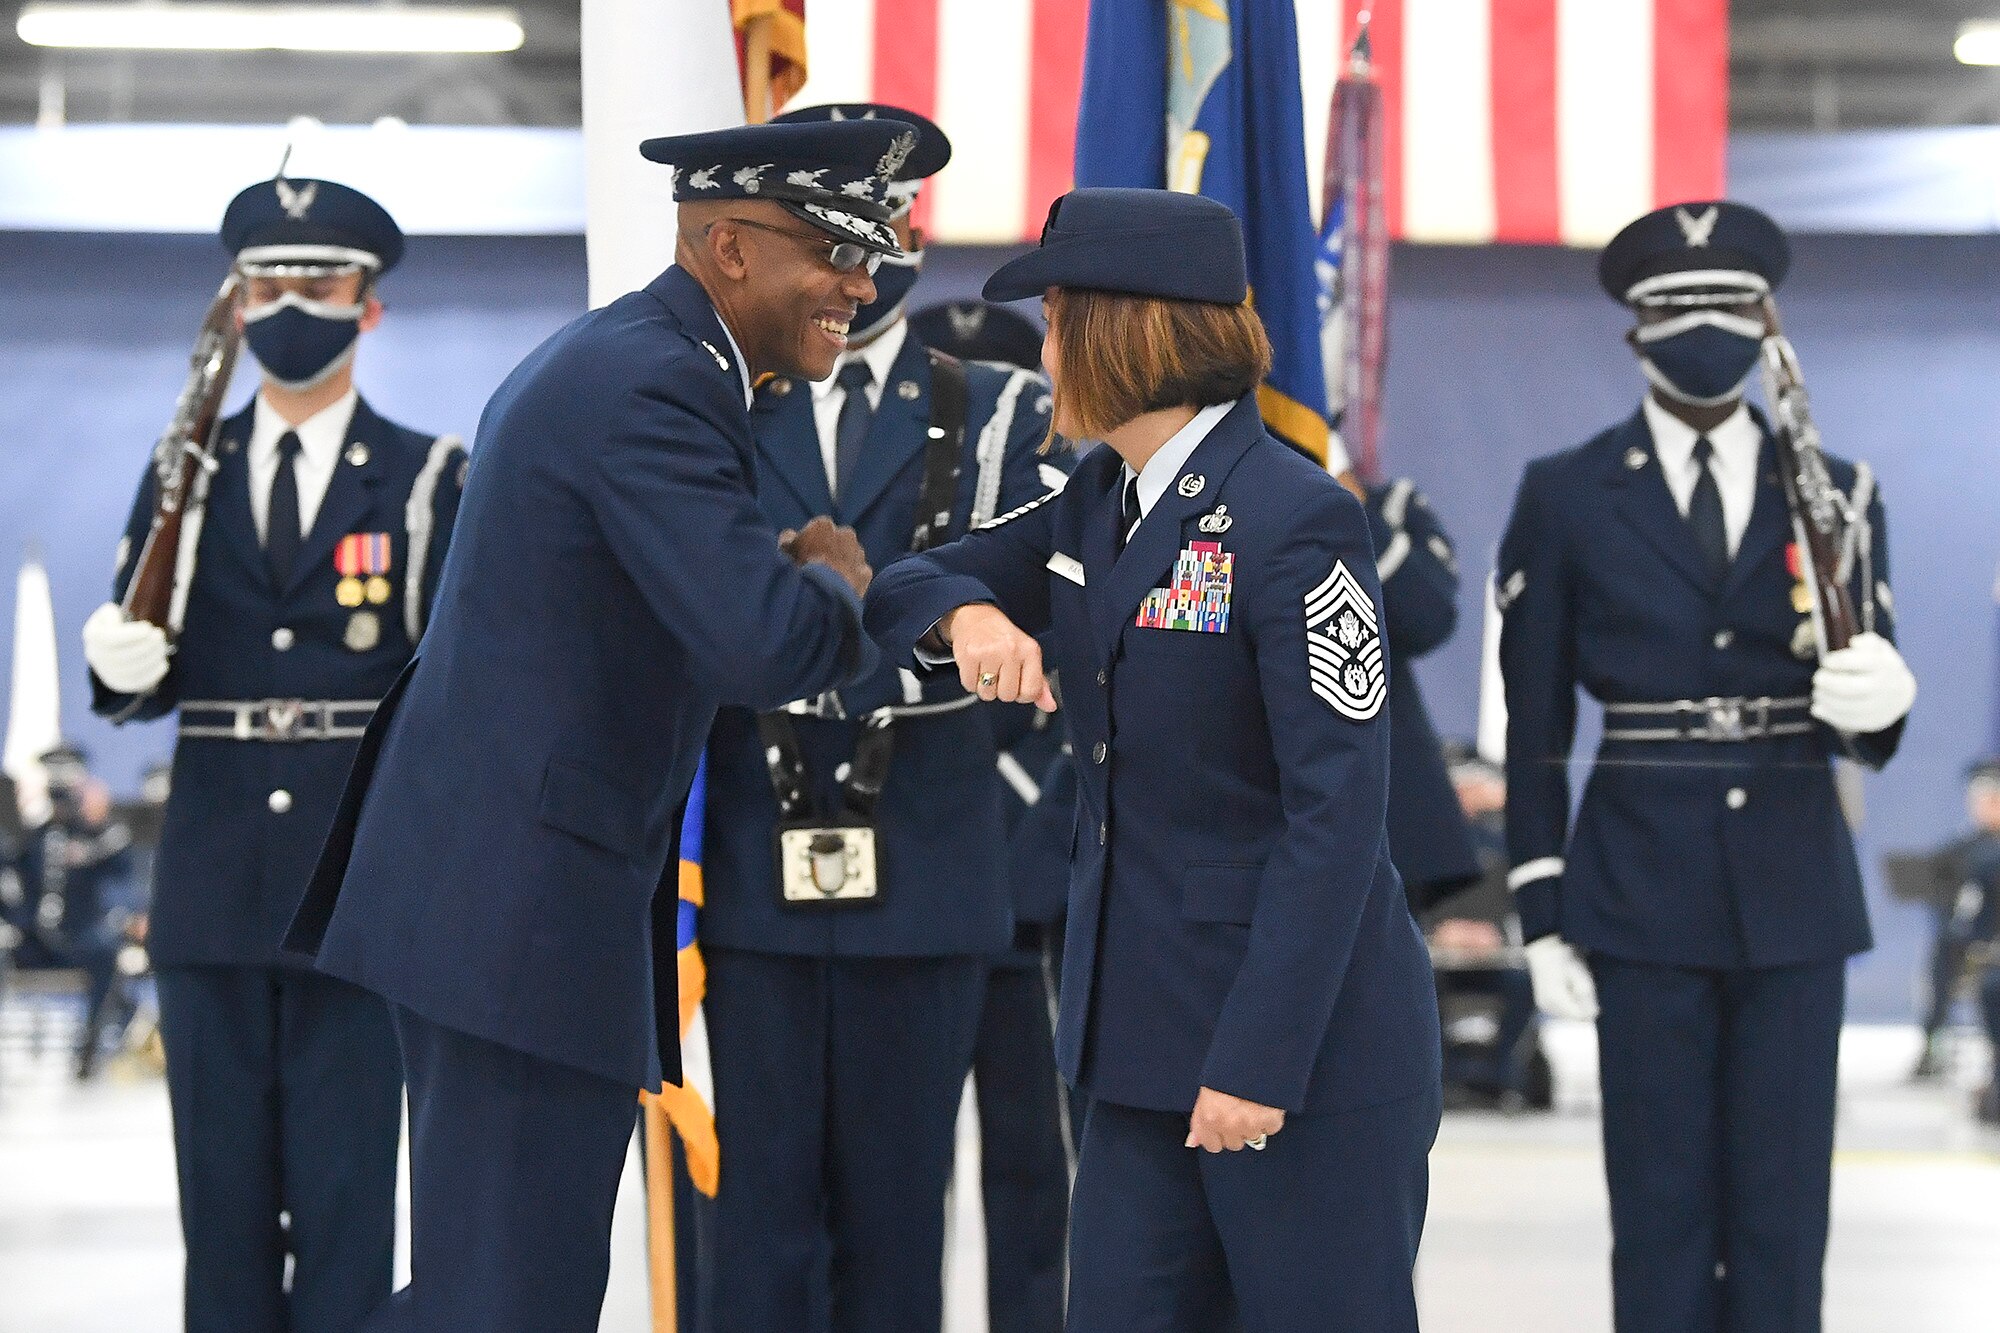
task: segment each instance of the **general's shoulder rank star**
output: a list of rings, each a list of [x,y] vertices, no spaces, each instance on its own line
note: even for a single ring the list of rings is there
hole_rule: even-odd
[[[1385,660],[1377,614],[1371,598],[1343,563],[1338,560],[1327,577],[1304,597],[1308,672],[1312,690],[1341,715],[1355,722],[1370,721],[1380,710],[1387,694]]]

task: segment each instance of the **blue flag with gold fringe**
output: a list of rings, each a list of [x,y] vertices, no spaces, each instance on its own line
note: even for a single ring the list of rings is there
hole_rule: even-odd
[[[1167,188],[1204,195],[1230,205],[1244,225],[1252,297],[1273,346],[1274,368],[1258,399],[1268,426],[1324,463],[1328,433],[1315,260],[1317,249],[1308,192],[1294,0],[1091,0],[1074,172],[1077,185]]]

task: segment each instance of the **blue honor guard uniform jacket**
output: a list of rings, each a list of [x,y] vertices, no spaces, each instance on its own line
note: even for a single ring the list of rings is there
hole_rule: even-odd
[[[953,544],[896,564],[879,575],[867,601],[870,630],[898,662],[954,606],[989,601],[1051,645],[1079,778],[1057,1057],[1066,1076],[1094,1097],[1133,1107],[1187,1113],[1203,1086],[1292,1111],[1338,1111],[1414,1095],[1438,1083],[1439,1037],[1429,962],[1387,851],[1383,824],[1389,746],[1381,604],[1366,521],[1358,502],[1325,472],[1267,434],[1251,397],[1218,421],[1119,553],[1122,460],[1107,448],[1083,457],[1066,489]]]
[[[792,717],[819,817],[839,814],[839,775],[852,760],[867,717],[885,708],[911,710],[893,718],[889,776],[874,809],[880,893],[871,903],[827,912],[782,905],[771,841],[779,812],[754,712],[739,707],[721,710],[710,742],[701,940],[718,947],[813,956],[997,955],[1012,938],[1005,859],[993,853],[1005,840],[993,712],[946,674],[924,681],[886,662]],[[781,378],[761,386],[752,409],[759,502],[775,527],[798,529],[819,514],[856,529],[873,567],[880,570],[911,550],[933,416],[933,369],[925,348],[911,335],[894,358],[853,475],[836,504],[831,493],[809,384]],[[1039,375],[987,363],[965,362],[968,396],[961,463],[946,539],[1046,493],[1067,476],[1036,453],[1048,430],[1049,390]]]
[[[255,403],[224,422],[183,623],[167,677],[143,698],[114,693],[93,677],[93,709],[120,719],[152,719],[180,710],[180,729],[157,861],[148,948],[156,964],[265,966],[281,963],[280,942],[334,815],[363,727],[410,657],[426,623],[458,508],[467,455],[455,437],[434,438],[388,422],[358,400],[333,477],[284,587],[274,587],[251,505],[249,451]],[[121,599],[154,511],[155,483],[150,468],[138,494],[121,548],[113,595]]]
[[[1877,768],[1895,752],[1902,723],[1876,734],[1846,738],[1802,714],[1817,663],[1809,617],[1797,593],[1791,525],[1765,426],[1749,525],[1724,577],[1712,580],[1663,474],[1643,411],[1580,447],[1536,461],[1525,472],[1499,553],[1498,598],[1503,611],[1502,661],[1509,714],[1507,754],[1510,879],[1527,939],[1555,932],[1574,945],[1625,960],[1695,968],[1758,968],[1837,960],[1872,945],[1861,880],[1829,760],[1844,753]],[[1641,713],[1607,719],[1616,730],[1762,727],[1762,700],[1773,700],[1774,734],[1746,740],[1607,739],[1596,757],[1571,829],[1570,763],[1578,686],[1611,708],[1688,701],[1703,705],[1679,717]],[[1832,480],[1866,516],[1873,537],[1852,573],[1857,604],[1873,600],[1875,632],[1894,639],[1884,511],[1868,470],[1828,457]]]
[[[1366,505],[1385,605],[1390,664],[1391,757],[1387,825],[1391,856],[1418,912],[1478,879],[1481,873],[1470,830],[1444,762],[1441,744],[1418,685],[1411,663],[1447,642],[1457,625],[1458,568],[1451,545],[1425,497],[1406,478],[1368,489]]]
[[[287,940],[327,972],[368,988],[436,1023],[636,1087],[678,1078],[673,912],[655,922],[652,899],[674,845],[678,814],[717,706],[728,701],[769,708],[838,685],[874,663],[851,588],[827,566],[792,564],[757,505],[744,371],[704,291],[678,267],[557,333],[508,377],[487,408],[433,622],[421,651],[371,724],[325,851]]]

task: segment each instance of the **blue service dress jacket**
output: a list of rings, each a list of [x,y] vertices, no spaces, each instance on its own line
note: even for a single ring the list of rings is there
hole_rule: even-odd
[[[1897,748],[1903,725],[1849,739],[1818,723],[1805,733],[1740,742],[1607,740],[1595,758],[1572,827],[1570,768],[1579,687],[1601,703],[1649,703],[1716,698],[1809,698],[1816,662],[1808,616],[1795,605],[1791,526],[1766,428],[1749,526],[1723,579],[1711,581],[1689,525],[1675,504],[1642,412],[1579,447],[1532,462],[1523,476],[1499,554],[1497,595],[1504,613],[1501,655],[1509,713],[1507,831],[1512,882],[1526,939],[1555,932],[1574,945],[1628,961],[1700,968],[1769,967],[1836,960],[1868,949],[1872,941],[1851,835],[1837,797],[1829,759],[1842,753],[1879,768]],[[1874,600],[1874,630],[1894,639],[1884,507],[1868,471],[1829,457],[1832,479],[1867,517],[1873,540],[1853,569],[1852,592]]]
[[[729,701],[769,707],[837,685],[874,664],[851,589],[827,566],[794,566],[756,503],[745,381],[723,327],[697,281],[675,266],[647,286],[573,322],[534,351],[501,385],[483,415],[453,548],[424,645],[369,727],[328,843],[286,941],[328,973],[367,988],[435,1023],[636,1087],[678,1079],[672,929],[656,942],[651,902],[675,843],[678,816],[717,706]]]
[[[467,456],[458,438],[425,436],[384,419],[358,401],[336,470],[285,587],[274,587],[251,507],[248,454],[255,404],[224,422],[183,625],[166,678],[143,698],[116,693],[93,676],[93,711],[126,721],[159,718],[186,704],[328,701],[361,705],[337,718],[349,738],[296,741],[241,740],[208,734],[179,736],[155,867],[148,947],[157,965],[281,965],[280,942],[324,840],[357,749],[360,726],[409,660],[426,623],[458,509]],[[386,581],[386,599],[343,605],[339,561],[343,538],[385,536],[364,563]],[[151,520],[156,491],[150,468],[139,488],[121,548],[113,595],[122,599]]]
[[[721,710],[710,743],[701,938],[706,945],[772,953],[835,957],[993,955],[1008,946],[1012,930],[1005,859],[992,854],[1005,840],[993,709],[968,699],[955,676],[918,677],[887,662],[836,692],[839,716],[793,716],[820,816],[840,813],[837,773],[853,758],[866,715],[888,705],[946,706],[949,710],[895,719],[889,776],[875,809],[881,896],[869,906],[803,910],[781,904],[773,852],[777,807],[754,712],[737,707]],[[876,570],[908,553],[916,524],[932,410],[932,368],[924,347],[909,336],[887,375],[857,469],[837,504],[830,492],[808,384],[778,378],[760,387],[751,414],[757,452],[758,501],[774,526],[797,529],[819,514],[855,528]],[[1067,475],[1038,455],[1048,430],[1049,395],[1041,376],[988,363],[965,362],[969,402],[950,536],[1045,493]]]
[[[1387,853],[1384,820],[1389,738],[1382,677],[1363,660],[1379,643],[1381,600],[1361,505],[1326,473],[1266,433],[1253,398],[1245,398],[1215,425],[1119,553],[1122,460],[1107,448],[1084,457],[1065,490],[948,546],[895,564],[878,576],[867,602],[868,626],[893,661],[914,662],[914,646],[947,610],[986,601],[1052,645],[1081,794],[1071,836],[1071,886],[1057,1046],[1062,1072],[1089,1095],[1132,1107],[1186,1113],[1203,1086],[1292,1111],[1339,1111],[1411,1096],[1438,1083],[1439,1035],[1428,958]],[[1142,627],[1210,555],[1194,543],[1220,548],[1200,582],[1204,630]],[[1328,648],[1334,607],[1353,635],[1349,653]],[[1329,677],[1323,664],[1330,651],[1344,660]],[[1344,666],[1357,666],[1352,693],[1342,683]]]
[[[1369,488],[1366,505],[1385,605],[1390,667],[1390,777],[1387,824],[1391,857],[1418,912],[1478,879],[1481,872],[1470,830],[1444,763],[1441,744],[1418,685],[1411,663],[1447,642],[1458,624],[1458,569],[1452,547],[1428,501],[1408,479]]]

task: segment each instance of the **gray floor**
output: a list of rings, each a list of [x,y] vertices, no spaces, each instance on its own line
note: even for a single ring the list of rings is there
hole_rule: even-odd
[[[0,1333],[165,1333],[176,1328],[179,1250],[167,1113],[160,1083],[129,1065],[82,1089],[66,1079],[59,1026],[44,1026],[39,1055],[24,1014],[0,1012]],[[1899,1029],[1857,1028],[1847,1034],[1827,1333],[1992,1333],[2000,1306],[2000,1138],[1968,1123],[1966,1087],[1983,1075],[1984,1053],[1968,1040],[1951,1084],[1914,1089],[1900,1080],[1913,1051],[1914,1034]],[[1450,1116],[1433,1158],[1433,1198],[1419,1278],[1428,1333],[1561,1333],[1609,1329],[1606,1225],[1594,1105],[1594,1051],[1587,1029],[1553,1031],[1562,1106],[1553,1116]],[[961,1189],[953,1200],[953,1253],[946,1275],[950,1333],[984,1333],[977,1192]],[[634,1190],[621,1203],[615,1270],[603,1327],[621,1333],[646,1329],[641,1222]],[[968,1166],[978,1149],[966,1136]]]

